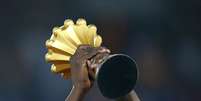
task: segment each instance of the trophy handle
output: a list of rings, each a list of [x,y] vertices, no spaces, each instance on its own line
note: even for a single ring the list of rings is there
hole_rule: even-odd
[[[97,72],[97,83],[100,90],[103,96],[113,99],[118,97],[123,96],[130,92],[134,87],[135,86],[138,75],[137,69],[137,65],[134,60],[130,57],[126,55],[122,54],[113,54],[115,55],[110,55],[100,66],[99,70]]]

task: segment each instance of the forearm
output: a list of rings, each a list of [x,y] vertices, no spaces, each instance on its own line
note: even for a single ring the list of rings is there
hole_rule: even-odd
[[[118,101],[140,101],[140,100],[135,92],[136,91],[131,91],[131,92],[124,96],[117,99],[115,100]]]
[[[70,93],[66,99],[64,100],[67,101],[83,101],[84,97],[84,95],[80,90],[73,87]]]

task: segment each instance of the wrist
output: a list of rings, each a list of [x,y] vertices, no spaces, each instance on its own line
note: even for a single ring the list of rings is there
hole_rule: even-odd
[[[91,87],[91,82],[88,80],[82,80],[80,81],[76,81],[79,83],[74,83],[74,84],[73,88],[77,91],[79,91],[81,93],[87,93]]]
[[[85,95],[84,92],[83,93],[80,89],[76,88],[75,89],[74,85],[70,93],[66,99],[65,101],[83,101]]]
[[[87,90],[80,87],[77,87],[73,86],[72,91],[73,92],[78,96],[80,96],[84,97],[87,91]]]

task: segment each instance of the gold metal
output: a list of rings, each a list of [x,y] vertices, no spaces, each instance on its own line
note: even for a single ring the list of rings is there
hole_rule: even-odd
[[[69,79],[71,75],[70,69],[66,70],[65,71],[61,73],[61,77],[65,79]]]
[[[67,19],[64,21],[64,25],[60,27],[55,27],[53,28],[51,37],[46,42],[46,48],[48,49],[48,53],[46,53],[45,57],[46,61],[52,63],[51,70],[53,72],[61,75],[63,78],[68,79],[70,76],[71,75],[70,70],[71,67],[70,66],[69,61],[71,57],[75,52],[78,46],[83,44],[87,44],[92,46],[94,47],[98,47],[101,45],[102,41],[102,40],[101,36],[97,35],[97,30],[96,26],[91,24],[89,25],[87,25],[86,19],[80,18],[76,21],[76,25],[71,19]]]
[[[66,19],[64,22],[64,27],[66,27],[66,28],[70,25],[74,25],[74,22],[70,19]]]
[[[63,72],[68,69],[70,69],[70,64],[52,64],[51,69],[51,71],[55,73],[59,73]]]
[[[76,22],[77,25],[86,25],[87,24],[85,19],[81,18],[79,18]]]
[[[97,29],[95,25],[90,24],[89,26],[88,24],[88,27],[90,30],[89,29],[87,33],[90,33],[89,36],[90,37],[92,38],[89,38],[89,42],[90,44],[94,44],[95,37],[97,36],[97,32],[96,34],[97,30]]]
[[[101,45],[102,41],[102,40],[101,36],[97,35],[96,37],[95,35],[94,42],[94,47],[99,47]]]
[[[49,48],[54,49],[54,48],[59,50],[64,51],[72,55],[73,55],[75,51],[76,50],[69,47],[69,46],[64,43],[63,43],[58,40],[53,40],[55,41],[51,41],[46,43],[46,47]]]
[[[47,61],[69,61],[70,60],[70,56],[64,55],[65,54],[51,53],[51,54],[48,52],[45,57]]]

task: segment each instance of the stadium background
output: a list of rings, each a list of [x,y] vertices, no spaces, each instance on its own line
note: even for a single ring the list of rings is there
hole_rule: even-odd
[[[111,49],[113,53],[124,53],[129,55],[135,59],[139,66],[140,75],[139,80],[135,89],[142,101],[201,101],[201,45],[201,0],[71,0],[73,1],[65,0],[1,0],[0,7],[0,27],[1,31],[0,44],[1,45],[0,52],[0,101],[63,101],[70,91],[72,85],[70,80],[64,80],[50,72],[50,64],[47,64],[44,59],[44,54],[46,53],[45,42],[50,36],[53,27],[62,25],[64,20],[68,18],[75,20],[80,17],[86,19],[88,23],[94,24],[98,27],[98,32],[103,38],[105,46]],[[86,98],[86,101],[110,101],[107,99],[103,98],[95,86]]]

